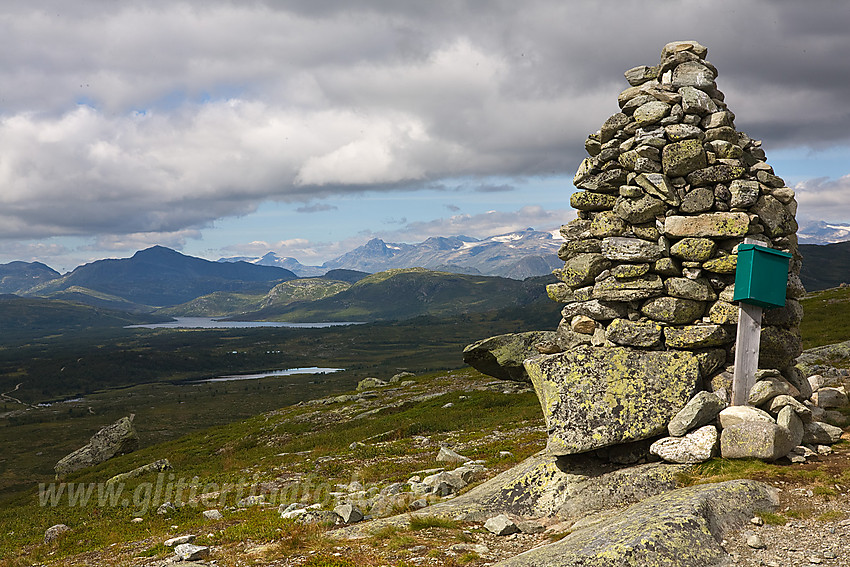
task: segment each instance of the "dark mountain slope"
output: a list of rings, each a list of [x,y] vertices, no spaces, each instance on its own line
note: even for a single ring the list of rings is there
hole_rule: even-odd
[[[291,271],[276,267],[254,265],[243,262],[228,263],[214,262],[181,254],[165,247],[157,246],[137,252],[132,258],[102,260],[81,266],[70,273],[32,290],[31,294],[43,296],[77,286],[113,295],[132,302],[154,306],[166,306],[180,304],[199,296],[218,291],[250,293],[265,293],[278,283],[297,278]]]

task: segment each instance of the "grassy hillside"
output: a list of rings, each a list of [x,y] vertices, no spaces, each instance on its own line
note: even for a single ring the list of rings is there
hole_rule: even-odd
[[[801,301],[804,309],[804,315],[801,328],[804,349],[850,340],[850,287],[841,287],[811,293]]]
[[[161,318],[148,315],[134,315],[130,313],[85,305],[68,301],[34,298],[24,298],[12,295],[0,295],[0,343],[15,342],[48,335],[56,335],[66,333],[73,333],[88,329],[119,327],[161,320]]]
[[[239,315],[271,307],[277,308],[297,302],[309,302],[322,299],[348,289],[351,284],[343,281],[338,281],[321,278],[306,278],[283,282],[275,286],[267,294],[246,294],[217,292],[199,297],[181,305],[157,310],[159,315],[210,317],[223,317]]]
[[[329,297],[305,304],[297,303],[281,306],[271,306],[244,316],[245,319],[291,321],[365,321],[406,319],[423,315],[444,317],[524,305],[545,297],[544,278],[533,278],[524,282],[504,278],[437,272],[419,268],[384,271],[365,277],[347,289]]]
[[[837,287],[843,283],[850,283],[850,241],[823,245],[800,245],[799,250],[803,257],[803,263],[800,277],[806,289],[811,292]]]
[[[338,484],[356,480],[374,491],[393,482],[404,482],[417,471],[445,464],[434,462],[439,446],[446,442],[473,459],[483,459],[491,476],[541,449],[546,442],[538,401],[529,388],[498,384],[470,369],[421,375],[406,384],[379,389],[367,396],[322,404],[291,406],[142,449],[66,478],[74,483],[96,483],[158,459],[168,458],[174,468],[165,477],[199,485],[198,495],[207,487],[229,485],[235,488],[213,497],[210,507],[188,502],[189,488],[178,499],[187,505],[164,516],[155,512],[166,497],[164,493],[145,495],[147,488],[158,480],[154,472],[122,485],[123,496],[97,503],[97,494],[85,505],[68,506],[68,499],[57,499],[57,505],[40,506],[35,485],[0,507],[0,525],[16,537],[0,539],[0,561],[11,566],[55,561],[85,551],[91,564],[132,562],[137,557],[164,558],[171,551],[160,544],[179,526],[180,533],[205,533],[197,543],[215,544],[241,557],[240,545],[248,538],[257,543],[296,539],[271,551],[279,559],[310,553],[332,553],[333,543],[322,536],[323,526],[301,533],[297,524],[280,518],[275,509],[278,503],[294,501],[329,501],[328,493]],[[275,501],[273,508],[251,507],[239,511],[229,508],[254,487],[264,487]],[[45,528],[63,522],[74,530],[55,545],[42,544]],[[226,515],[223,521],[210,522],[200,514],[207,507],[219,508]],[[307,563],[314,565],[363,565],[353,558],[354,563]],[[133,517],[142,517],[142,523],[131,523]],[[499,451],[510,451],[510,456],[500,456]]]

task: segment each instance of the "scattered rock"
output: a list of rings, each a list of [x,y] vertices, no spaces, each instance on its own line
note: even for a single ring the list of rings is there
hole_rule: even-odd
[[[205,510],[201,513],[205,519],[214,521],[223,519],[223,516],[219,510],[215,509]]]
[[[377,388],[387,386],[387,382],[373,377],[367,377],[359,382],[356,389],[359,391],[368,390]]]
[[[177,545],[191,543],[195,540],[196,536],[194,535],[182,535],[167,540],[163,542],[163,545],[167,547],[174,547]]]
[[[451,449],[443,446],[440,449],[436,457],[436,461],[440,462],[457,463],[464,463],[470,461],[469,458],[464,456],[457,453]]]
[[[358,522],[363,520],[364,514],[355,506],[348,503],[344,503],[334,508],[334,512],[339,515],[343,522],[347,524]]]
[[[668,462],[675,463],[692,464],[706,461],[716,455],[719,435],[717,429],[712,425],[706,425],[682,437],[667,437],[654,442],[650,448],[650,452]]]
[[[207,546],[199,546],[189,543],[185,543],[176,546],[174,550],[179,560],[186,561],[199,561],[207,558],[210,554],[210,548]]]
[[[490,518],[484,523],[484,528],[490,532],[498,536],[505,536],[520,532],[519,527],[511,518],[505,514],[501,514]]]
[[[45,531],[44,538],[44,543],[49,544],[61,538],[63,535],[72,530],[67,525],[63,524],[57,524],[50,527]]]
[[[700,427],[707,424],[716,418],[719,413],[726,408],[727,403],[711,392],[700,391],[673,417],[668,425],[668,430],[671,436],[676,437],[680,437],[684,435],[689,431]]]
[[[54,467],[56,474],[60,476],[101,463],[115,456],[131,452],[137,449],[139,445],[139,438],[133,425],[134,413],[127,417],[122,418],[113,424],[105,427],[92,436],[88,444],[61,459]]]

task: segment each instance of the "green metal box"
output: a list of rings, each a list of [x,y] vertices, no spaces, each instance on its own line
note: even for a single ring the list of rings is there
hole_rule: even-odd
[[[734,300],[748,303],[760,306],[764,308],[783,307],[786,301],[786,290],[788,278],[788,271],[791,254],[759,245],[746,243],[739,245],[734,292]]]

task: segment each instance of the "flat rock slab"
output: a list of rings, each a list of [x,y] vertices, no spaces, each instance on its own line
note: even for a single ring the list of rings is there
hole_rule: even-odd
[[[556,340],[556,333],[549,331],[531,331],[522,333],[500,335],[481,340],[466,346],[463,352],[463,361],[482,373],[504,380],[523,382],[529,382],[528,377],[523,366],[523,361],[527,358],[539,354],[534,345],[539,342]]]
[[[554,455],[568,455],[645,439],[664,434],[671,418],[684,407],[696,391],[700,380],[699,359],[689,351],[638,351],[626,348],[580,346],[566,352],[550,355],[541,355],[527,360],[525,366],[541,403],[549,435],[547,450]]]
[[[439,517],[482,523],[501,512],[524,517],[544,517],[555,516],[563,520],[576,520],[609,509],[631,504],[655,495],[676,489],[676,474],[684,470],[687,466],[657,462],[633,466],[618,465],[583,455],[556,458],[544,450],[528,458],[512,468],[452,499],[437,503],[416,511],[359,523],[334,530],[328,534],[337,539],[358,539],[371,537],[375,531],[389,526],[402,527],[409,525],[411,517]]]
[[[751,480],[736,480],[722,483],[688,487],[653,497],[630,507],[607,522],[577,530],[555,543],[535,549],[496,564],[500,567],[627,567],[631,566],[700,567],[730,565],[733,561],[719,543],[727,532],[743,524],[758,511],[775,509],[779,501],[772,487]]]

